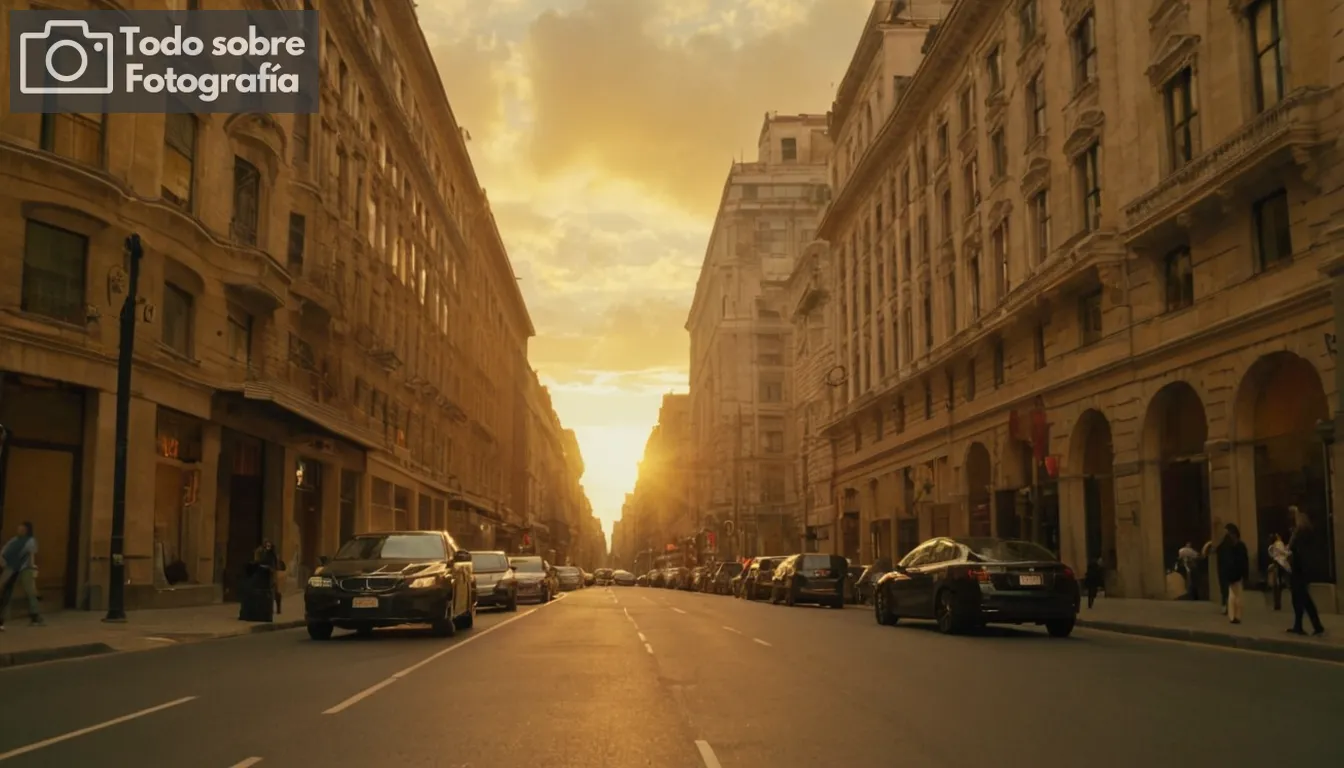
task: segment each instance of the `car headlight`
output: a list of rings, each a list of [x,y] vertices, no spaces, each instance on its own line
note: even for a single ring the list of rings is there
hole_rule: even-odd
[[[331,578],[322,576],[312,576],[307,581],[307,586],[311,588],[325,589],[333,587],[333,582]]]
[[[438,582],[438,576],[427,576],[415,579],[409,583],[409,589],[424,589],[434,587]]]

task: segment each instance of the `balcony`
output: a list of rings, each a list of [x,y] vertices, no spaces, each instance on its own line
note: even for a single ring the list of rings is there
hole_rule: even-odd
[[[368,447],[381,447],[384,442],[381,435],[367,427],[355,412],[352,405],[344,400],[334,374],[317,370],[312,367],[281,356],[269,356],[249,366],[243,388],[244,399],[268,402],[344,438]]]
[[[321,309],[330,319],[337,319],[343,315],[343,286],[339,278],[339,274],[332,266],[299,263],[291,263],[291,273],[295,278],[290,287],[291,291],[308,305]]]
[[[1324,143],[1320,134],[1320,112],[1330,92],[1327,88],[1309,87],[1295,90],[1276,106],[1259,115],[1220,144],[1206,151],[1162,180],[1157,186],[1127,205],[1124,212],[1128,229],[1124,233],[1125,242],[1134,243],[1151,238],[1164,225],[1189,219],[1198,209],[1211,201],[1222,207],[1230,197],[1238,181],[1254,175],[1277,175],[1279,166],[1291,164],[1302,167],[1309,180],[1313,172],[1311,152]]]
[[[272,311],[285,306],[291,280],[290,275],[264,251],[252,248],[234,246],[223,249],[218,264],[221,271],[221,281],[227,288]]]

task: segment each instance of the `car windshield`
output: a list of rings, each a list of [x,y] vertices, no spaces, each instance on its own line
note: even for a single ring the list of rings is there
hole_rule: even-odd
[[[490,572],[503,571],[508,569],[509,565],[507,557],[501,553],[472,553],[472,559],[473,571]]]
[[[805,555],[796,567],[800,570],[829,570],[834,566],[831,555]]]
[[[360,536],[348,541],[335,555],[334,560],[373,560],[380,559],[403,560],[441,560],[446,558],[443,540],[440,536],[432,534],[390,534]]]
[[[527,573],[543,573],[544,569],[542,560],[538,558],[520,558],[511,560],[511,563],[518,572]]]
[[[1025,541],[981,538],[963,540],[959,542],[970,550],[974,559],[983,561],[1004,562],[1045,561],[1056,561],[1056,557],[1052,552],[1034,543]]]

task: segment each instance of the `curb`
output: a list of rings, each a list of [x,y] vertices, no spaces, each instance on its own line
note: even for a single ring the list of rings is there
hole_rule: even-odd
[[[121,652],[119,649],[105,643],[89,643],[73,645],[39,648],[0,654],[0,669],[29,665],[53,661],[83,658]],[[275,622],[254,624],[236,631],[223,632],[191,641],[161,646],[164,648],[200,642],[205,642],[299,628],[305,626],[304,620],[289,620],[282,622]]]
[[[1340,663],[1344,663],[1344,646],[1304,641],[1233,635],[1211,631],[1152,626],[1105,621],[1079,619],[1076,624],[1080,627],[1118,633],[1220,647],[1254,651],[1285,656]]]

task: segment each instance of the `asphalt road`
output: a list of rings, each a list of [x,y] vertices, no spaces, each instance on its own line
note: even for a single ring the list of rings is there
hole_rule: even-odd
[[[413,629],[313,643],[297,630],[0,671],[0,766],[258,768],[388,765],[459,768],[824,768],[851,766],[934,767],[980,765],[1076,768],[1343,766],[1344,666],[1080,630],[1065,641],[1033,629],[994,631],[970,637],[944,637],[917,622],[879,628],[867,609],[788,608],[706,595],[638,588],[596,588],[514,614],[481,613],[474,629],[443,640]]]

